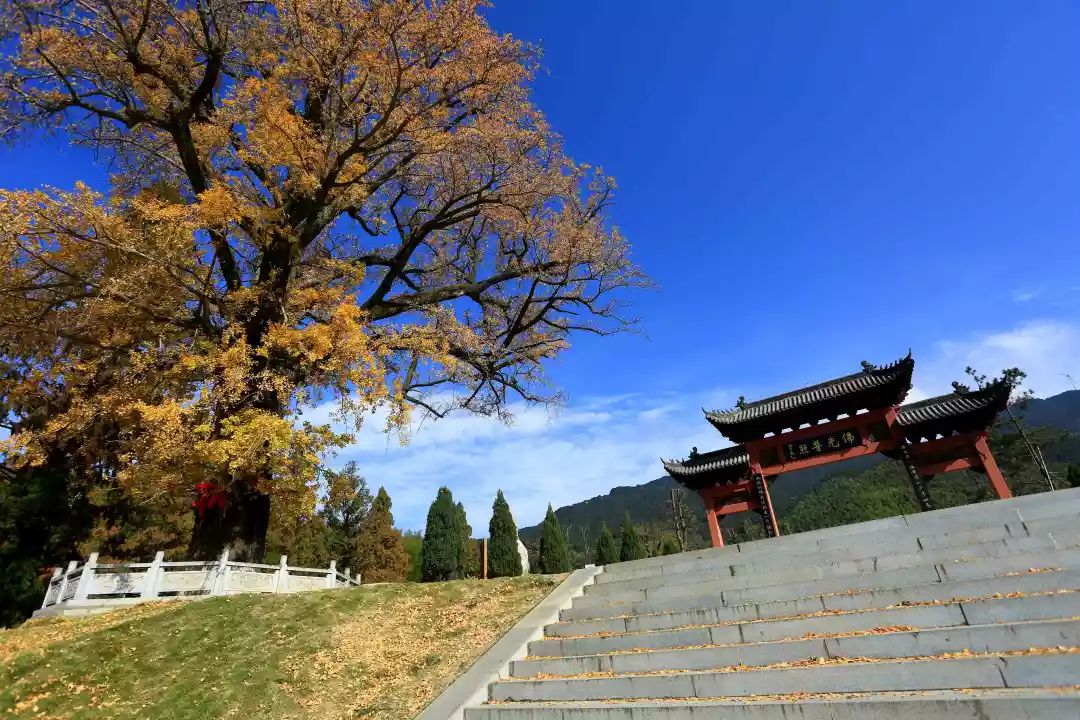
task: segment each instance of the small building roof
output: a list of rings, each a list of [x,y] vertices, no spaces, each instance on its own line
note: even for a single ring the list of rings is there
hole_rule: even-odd
[[[749,456],[742,444],[701,454],[692,453],[687,460],[662,460],[662,464],[670,476],[689,488],[695,490],[736,481],[745,475],[749,466]]]
[[[898,410],[897,423],[903,427],[905,436],[912,442],[960,433],[984,430],[992,423],[998,414],[1007,407],[1012,387],[1002,379],[990,384],[979,390],[967,392],[956,392],[901,406]]]
[[[823,419],[833,419],[841,415],[853,415],[859,410],[889,407],[902,401],[910,388],[914,361],[909,351],[907,356],[886,366],[876,367],[868,365],[860,372],[743,405],[724,411],[706,411],[705,415],[709,422],[733,442],[744,442],[760,438],[770,433],[779,433],[787,429],[796,429],[805,424],[814,424]]]

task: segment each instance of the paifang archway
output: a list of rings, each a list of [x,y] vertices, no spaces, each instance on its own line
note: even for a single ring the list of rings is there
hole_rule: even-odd
[[[911,355],[880,368],[864,362],[863,371],[739,406],[727,411],[705,411],[706,419],[736,446],[705,453],[692,452],[686,460],[663,461],[664,469],[676,480],[699,493],[704,502],[713,547],[724,545],[719,525],[723,516],[752,509],[760,514],[768,536],[780,535],[768,485],[785,473],[877,453],[900,461],[906,470],[921,510],[935,509],[924,482],[935,475],[966,469],[984,473],[998,499],[1012,496],[987,443],[987,430],[1008,403],[1011,386],[1001,380],[974,392],[958,392],[902,405],[911,386],[914,361]]]

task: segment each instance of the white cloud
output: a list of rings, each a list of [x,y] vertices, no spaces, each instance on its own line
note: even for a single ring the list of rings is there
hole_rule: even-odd
[[[461,414],[434,421],[429,418],[415,428],[406,447],[381,432],[384,416],[374,415],[357,435],[357,442],[334,458],[333,465],[355,459],[372,487],[385,485],[393,500],[396,522],[404,528],[422,529],[428,507],[440,485],[446,485],[465,506],[475,534],[484,534],[496,490],[503,489],[520,525],[539,523],[549,502],[556,507],[606,493],[614,486],[642,484],[663,475],[660,457],[686,456],[693,445],[709,450],[727,443],[703,418],[699,393],[692,398],[669,397],[653,398],[634,394],[587,398],[555,410],[520,405],[513,408],[513,422],[507,425],[495,419]],[[313,420],[329,418],[330,408],[318,408],[304,416]],[[724,399],[724,393],[708,393],[707,400]]]
[[[555,508],[606,493],[615,486],[643,484],[662,475],[659,457],[686,456],[693,445],[705,452],[728,444],[703,418],[701,408],[731,407],[737,394],[720,389],[704,393],[692,388],[659,396],[634,393],[579,398],[560,408],[515,406],[511,425],[493,419],[461,414],[438,420],[427,419],[413,430],[409,445],[402,447],[395,437],[381,433],[386,416],[378,413],[368,418],[355,443],[333,459],[336,465],[354,458],[372,486],[385,485],[393,498],[395,517],[401,527],[421,529],[438,487],[445,484],[465,506],[476,535],[485,534],[496,489],[503,489],[520,525],[539,523],[549,501]],[[962,339],[937,342],[916,354],[915,386],[907,398],[912,401],[951,391],[951,380],[963,380],[963,367],[970,365],[992,376],[1006,367],[1017,366],[1029,372],[1029,386],[1042,397],[1068,389],[1067,380],[1058,373],[1071,372],[1080,378],[1080,327],[1043,319],[1007,330],[986,332]],[[329,419],[331,407],[323,406],[304,416],[314,421]],[[755,386],[757,378],[748,375],[738,390]],[[841,367],[820,373],[822,378],[844,371]],[[791,388],[775,387],[769,391],[781,392]]]
[[[998,375],[1002,369],[1016,366],[1028,374],[1026,385],[1038,396],[1043,397],[1059,393],[1071,388],[1064,374],[1068,373],[1076,377],[1080,376],[1080,326],[1056,320],[1033,320],[1008,330],[987,332],[973,335],[965,339],[943,341],[935,344],[928,363],[917,362],[916,377],[921,387],[926,387],[931,395],[950,391],[950,381],[967,379],[963,376],[964,367],[970,366],[991,377]]]
[[[1013,291],[1012,296],[1013,301],[1019,303],[1024,303],[1029,302],[1039,297],[1044,293],[1043,288],[1039,287],[1040,288],[1021,288]]]

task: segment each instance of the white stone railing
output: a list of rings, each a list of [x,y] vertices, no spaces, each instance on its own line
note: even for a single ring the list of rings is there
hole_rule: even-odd
[[[58,567],[50,581],[41,609],[35,612],[35,616],[73,611],[93,612],[97,609],[135,604],[152,600],[175,599],[180,600],[211,596],[247,593],[290,593],[355,586],[360,583],[360,575],[352,576],[349,568],[339,573],[333,560],[327,569],[289,566],[284,555],[278,565],[257,564],[231,561],[226,550],[217,561],[206,562],[200,561],[163,562],[163,552],[158,552],[152,562],[107,564],[97,562],[98,554],[94,552],[83,566],[72,560],[65,571]]]

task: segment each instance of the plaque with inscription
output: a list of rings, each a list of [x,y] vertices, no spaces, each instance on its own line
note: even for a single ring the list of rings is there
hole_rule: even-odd
[[[848,430],[839,431],[800,441],[785,444],[784,449],[785,455],[788,461],[798,460],[836,452],[862,445],[862,438],[857,428]]]

